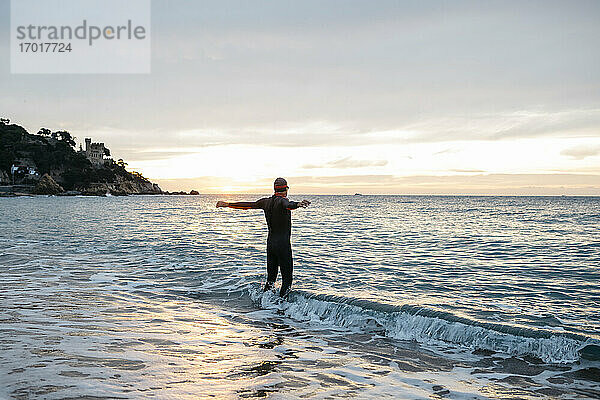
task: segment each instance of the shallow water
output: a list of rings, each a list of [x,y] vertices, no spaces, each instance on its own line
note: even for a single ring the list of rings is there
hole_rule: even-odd
[[[309,209],[293,211],[294,289],[287,302],[259,290],[264,278],[266,228],[262,211],[214,209],[214,196],[142,196],[121,198],[45,197],[0,199],[0,359],[0,398],[240,398],[268,396],[272,398],[541,398],[600,398],[600,198],[538,197],[307,196],[313,203]]]

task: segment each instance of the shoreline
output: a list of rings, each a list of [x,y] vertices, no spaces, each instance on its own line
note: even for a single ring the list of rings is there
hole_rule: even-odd
[[[169,196],[176,195],[181,195],[188,196],[201,195],[196,191],[192,189],[189,193],[184,191],[172,192],[165,191],[157,192],[115,190],[107,189],[83,191],[79,190],[70,190],[57,193],[35,193],[35,185],[4,185],[0,187],[0,197],[23,197],[46,196],[56,196],[67,197],[80,196],[103,197],[108,197],[113,196],[118,197],[134,195],[154,195],[152,196],[163,195]]]

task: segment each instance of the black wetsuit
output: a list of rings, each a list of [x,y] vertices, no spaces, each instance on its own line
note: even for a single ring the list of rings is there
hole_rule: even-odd
[[[289,290],[292,284],[293,262],[290,239],[291,235],[291,210],[298,208],[299,202],[291,201],[282,196],[274,195],[268,198],[263,198],[254,202],[243,202],[229,203],[229,207],[240,209],[263,209],[268,227],[267,252],[267,282],[264,289],[266,290],[273,286],[278,274],[278,269],[281,269],[282,279],[282,284],[280,292],[280,296],[285,296]]]

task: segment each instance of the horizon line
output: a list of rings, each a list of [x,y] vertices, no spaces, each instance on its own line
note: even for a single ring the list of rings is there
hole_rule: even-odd
[[[456,194],[445,193],[429,194],[405,194],[383,193],[358,193],[354,194],[328,193],[322,193],[318,194],[310,193],[298,193],[290,196],[356,196],[396,196],[419,197],[423,196],[450,197],[600,197],[600,194],[462,194],[464,193]],[[269,195],[265,193],[198,193],[198,195],[182,194],[174,194],[181,191],[174,191],[172,192],[166,191],[173,194],[162,193],[157,195],[172,196],[228,196],[251,195]],[[157,196],[152,193],[147,196]]]

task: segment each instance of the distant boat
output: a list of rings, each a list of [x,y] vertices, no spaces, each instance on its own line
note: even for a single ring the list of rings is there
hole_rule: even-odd
[[[362,194],[360,193],[355,193],[354,196],[362,196]]]

